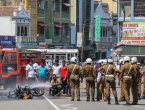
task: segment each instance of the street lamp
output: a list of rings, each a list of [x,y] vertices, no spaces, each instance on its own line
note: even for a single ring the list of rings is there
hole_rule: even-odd
[[[112,1],[119,3],[117,4],[119,4],[123,7],[124,19],[124,23],[125,21],[125,9],[124,5],[119,2],[115,0]]]

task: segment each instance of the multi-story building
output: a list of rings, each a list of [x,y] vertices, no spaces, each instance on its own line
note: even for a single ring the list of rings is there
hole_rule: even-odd
[[[3,6],[17,6],[18,7],[22,1],[25,5],[25,9],[26,11],[30,10],[31,14],[32,21],[31,22],[31,36],[36,36],[37,34],[37,0],[2,0],[4,1],[0,1],[0,5]]]

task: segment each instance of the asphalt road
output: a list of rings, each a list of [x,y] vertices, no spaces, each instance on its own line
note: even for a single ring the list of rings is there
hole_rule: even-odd
[[[128,106],[122,105],[126,103],[124,102],[118,102],[120,103],[119,105],[115,105],[115,101],[111,92],[111,105],[108,105],[107,102],[102,101],[98,102],[97,101],[93,102],[86,102],[86,93],[85,89],[82,88],[81,91],[81,101],[79,102],[75,100],[76,101],[72,102],[70,97],[62,97],[64,96],[56,97],[57,96],[53,97],[48,95],[48,91],[46,91],[44,96],[39,97],[35,97],[31,100],[19,100],[11,99],[7,98],[8,92],[9,91],[0,90],[0,109],[3,110],[145,110],[145,100],[140,100],[138,105],[133,106]],[[119,98],[120,95],[120,88],[117,88],[117,92]],[[85,83],[84,83],[80,85],[83,86],[85,86]],[[131,96],[131,102],[132,100],[132,94]]]

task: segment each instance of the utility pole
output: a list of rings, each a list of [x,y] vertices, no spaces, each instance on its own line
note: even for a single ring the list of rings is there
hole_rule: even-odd
[[[86,21],[84,21],[83,26],[83,32],[82,39],[82,43],[81,56],[81,62],[83,62],[83,56],[84,44],[84,33],[85,29]]]

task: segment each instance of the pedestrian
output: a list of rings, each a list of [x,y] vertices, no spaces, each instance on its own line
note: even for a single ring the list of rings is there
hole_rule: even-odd
[[[107,100],[106,95],[106,90],[105,81],[105,77],[99,72],[98,71],[97,84],[97,101],[98,101],[102,100],[102,93],[103,95],[103,100],[106,101]],[[107,64],[107,60],[99,60],[98,63],[99,66],[100,64],[100,67],[105,66]],[[99,68],[98,67],[98,69],[99,69]],[[102,70],[102,72],[103,72],[103,71]]]
[[[82,82],[83,82],[82,73],[80,68],[79,65],[76,64],[77,60],[77,58],[76,57],[72,57],[71,60],[71,62],[72,64],[68,66],[67,72],[68,82],[70,81],[71,87],[71,101],[74,101],[74,90],[76,87],[77,101],[81,101],[80,98],[80,76],[82,78],[81,81]]]
[[[51,85],[52,87],[50,89],[49,94],[53,96],[57,94],[57,96],[60,96],[61,87],[61,83],[60,78],[57,78],[55,73],[54,75],[53,73],[53,79],[52,77]]]
[[[41,65],[38,69],[37,74],[38,72],[38,79],[39,83],[46,83],[46,74],[48,74],[47,68],[45,66],[45,61],[43,61],[42,60]]]
[[[60,66],[58,62],[60,61],[56,59],[55,61],[55,65],[52,66],[51,78],[53,75],[54,73],[58,79],[59,78],[60,78],[61,64]]]
[[[105,82],[106,88],[107,92],[106,90],[106,95],[108,102],[108,104],[112,104],[110,102],[111,97],[110,99],[110,86],[111,86],[115,100],[115,104],[119,104],[118,101],[117,96],[116,85],[115,81],[115,77],[118,71],[114,65],[113,64],[113,60],[112,59],[108,59],[108,64],[100,68],[99,69],[98,71],[103,75],[105,76]]]
[[[120,100],[118,101],[122,102],[120,101],[125,101],[125,97],[123,89],[124,85],[123,84],[123,78],[121,78],[121,89]],[[116,68],[121,71],[121,67],[123,66],[123,59],[120,59],[119,62],[119,66]],[[118,74],[118,76],[119,76],[119,75]]]
[[[65,65],[65,61],[62,61],[62,65],[60,73],[60,77],[62,85],[63,91],[63,96],[66,96],[67,95],[66,90],[67,81],[66,78],[67,66]]]
[[[120,81],[123,77],[123,83],[122,81],[123,85],[123,91],[125,96],[126,104],[123,105],[130,105],[130,92],[132,81],[133,76],[134,72],[133,74],[134,67],[129,63],[130,61],[130,57],[126,56],[125,56],[123,60],[124,60],[124,64],[121,68],[121,74],[119,78],[119,82],[118,82],[120,86]]]
[[[91,93],[92,97],[92,101],[95,101],[94,97],[95,89],[95,80],[96,78],[94,66],[91,65],[92,61],[92,59],[91,58],[87,58],[86,61],[87,65],[83,68],[83,75],[87,76],[86,77],[86,89],[87,101],[90,101],[90,96],[89,91],[91,86],[91,90],[92,94]]]
[[[67,96],[69,96],[70,98],[71,94],[71,91],[70,82],[67,82],[66,88],[66,92]],[[70,64],[70,61],[67,62],[67,68]],[[65,79],[67,80],[67,73]]]
[[[35,83],[36,85],[36,83],[38,80],[36,76],[36,74],[34,70],[33,64],[33,60],[31,59],[30,58],[29,63],[26,67],[26,80],[28,80],[28,84],[29,86],[33,86]]]
[[[142,78],[143,73],[140,68],[138,64],[137,66],[137,59],[138,58],[135,57],[131,58],[131,62],[133,67],[134,67],[134,76],[132,86],[131,86],[133,98],[133,103],[132,101],[131,105],[137,105],[138,101],[138,96],[140,100],[141,94],[138,94],[138,92],[141,93],[141,87],[138,88],[138,86],[141,82],[140,81],[141,76]]]

